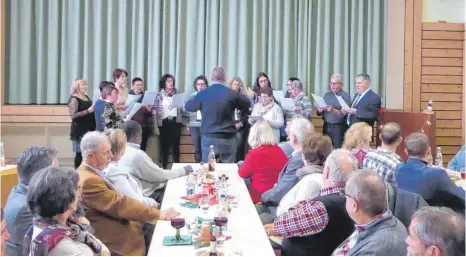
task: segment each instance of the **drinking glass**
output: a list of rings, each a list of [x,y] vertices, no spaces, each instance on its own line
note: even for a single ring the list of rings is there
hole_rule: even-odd
[[[229,193],[231,197],[230,201],[231,205],[231,208],[237,208],[239,205],[240,200],[240,196],[239,192],[235,190],[231,190]]]
[[[214,217],[214,222],[215,226],[214,228],[213,235],[216,236],[218,245],[221,246],[226,239],[226,237],[224,231],[224,227],[227,225],[228,221],[228,217],[224,216],[216,216],[218,217]]]
[[[188,233],[192,236],[196,234],[197,234],[198,220],[196,215],[191,215],[186,218],[186,224],[188,231]]]
[[[462,180],[466,180],[466,170],[463,166],[463,168],[460,168],[460,175]]]
[[[208,214],[209,206],[209,195],[207,194],[201,194],[200,197],[199,205],[205,216],[206,215]]]
[[[175,239],[171,240],[177,242],[181,242],[183,241],[180,234],[180,229],[184,227],[185,225],[185,219],[183,218],[175,218],[171,219],[171,226],[176,229],[176,232]]]

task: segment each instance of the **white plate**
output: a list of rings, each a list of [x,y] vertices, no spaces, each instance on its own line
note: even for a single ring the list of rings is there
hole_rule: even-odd
[[[237,251],[232,251],[229,249],[223,247],[219,249],[218,248],[218,252],[225,254],[222,256],[242,256],[242,253]],[[210,247],[204,247],[195,250],[196,256],[200,256],[198,254],[201,252],[206,252],[206,255],[201,255],[204,256],[209,256],[210,251]]]

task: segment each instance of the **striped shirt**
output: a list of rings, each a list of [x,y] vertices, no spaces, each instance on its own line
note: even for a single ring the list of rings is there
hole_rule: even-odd
[[[371,169],[377,172],[386,182],[396,184],[395,178],[394,174],[396,166],[400,163],[400,156],[393,152],[389,150],[385,149],[379,147],[378,149],[374,150],[370,150],[366,155],[364,160],[363,167],[366,168]]]

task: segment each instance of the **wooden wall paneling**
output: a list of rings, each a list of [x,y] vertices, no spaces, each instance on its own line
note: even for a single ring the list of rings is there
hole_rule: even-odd
[[[405,51],[404,62],[405,64],[404,71],[403,110],[407,112],[412,111],[413,83],[413,55],[414,47],[413,49],[414,37],[414,0],[406,0],[405,5],[405,46],[404,44]]]
[[[450,67],[432,66],[422,66],[422,71],[421,69],[422,75],[445,75],[462,76],[463,72],[463,67]]]
[[[434,93],[432,92],[439,93],[461,93],[462,91],[462,85],[460,84],[455,85],[449,84],[422,84],[421,87],[421,92],[430,93]]]
[[[462,112],[462,129],[461,133],[462,137],[462,145],[465,145],[466,141],[466,91],[466,74],[463,74],[463,78],[462,91],[463,98],[462,103],[463,103]],[[466,65],[466,33],[463,33],[463,72]],[[466,31],[466,22],[462,24],[463,31]]]
[[[449,40],[463,40],[464,34],[464,32],[452,31],[423,31],[422,34],[423,39],[430,39]]]
[[[459,67],[463,67],[463,58],[449,58],[429,57],[423,57],[422,60],[422,65],[425,66],[440,66]]]
[[[434,100],[433,106],[436,113],[436,145],[442,147],[442,151],[444,156],[444,166],[448,163],[464,143],[464,110],[465,106],[464,91],[464,60],[465,55],[464,24],[442,23],[423,23],[422,28],[422,42],[421,89],[420,95],[421,99],[421,109],[425,107],[430,99]]]

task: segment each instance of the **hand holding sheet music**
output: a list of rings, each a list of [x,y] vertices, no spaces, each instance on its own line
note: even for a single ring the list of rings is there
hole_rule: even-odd
[[[144,93],[144,97],[141,103],[141,105],[145,106],[150,105],[154,105],[156,97],[158,93],[155,91],[147,91]]]
[[[343,99],[341,96],[336,96],[337,99],[342,108],[342,110],[349,110],[350,108],[347,104]]]
[[[316,106],[320,108],[326,108],[328,104],[325,102],[324,98],[313,94],[312,95],[315,101]]]
[[[251,120],[256,121],[263,121],[264,120],[263,116],[250,116]]]
[[[293,111],[294,109],[294,100],[290,98],[283,98],[281,102],[282,108],[289,111]]]
[[[127,120],[130,120],[139,110],[142,106],[140,103],[134,103],[134,104],[130,112],[127,117]]]
[[[171,108],[179,108],[184,106],[184,99],[185,93],[179,93],[172,96]]]
[[[129,106],[133,103],[138,101],[140,99],[142,95],[133,95],[129,94],[125,105],[128,106]]]

